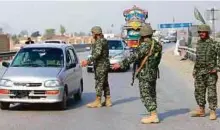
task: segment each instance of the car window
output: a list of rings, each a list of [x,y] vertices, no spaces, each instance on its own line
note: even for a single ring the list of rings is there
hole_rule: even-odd
[[[14,67],[62,67],[63,65],[63,52],[61,49],[55,48],[24,48],[20,50],[12,62],[11,66]]]
[[[69,48],[68,51],[71,57],[72,61],[72,63],[76,63],[75,55],[74,54],[73,50]]]
[[[76,53],[74,49],[71,48],[71,52],[72,51],[74,55],[75,63],[78,63],[78,58]]]
[[[69,65],[73,63],[71,57],[70,51],[68,49],[66,52],[66,64]]]
[[[109,40],[108,43],[109,50],[123,50],[123,46],[121,41],[119,40]]]

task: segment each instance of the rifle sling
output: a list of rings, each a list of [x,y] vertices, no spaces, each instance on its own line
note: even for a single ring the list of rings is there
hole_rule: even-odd
[[[147,50],[147,54],[141,62],[140,66],[137,70],[136,72],[139,73],[140,71],[143,67],[145,63],[152,54],[152,53],[154,46],[154,39],[150,49],[149,54]]]

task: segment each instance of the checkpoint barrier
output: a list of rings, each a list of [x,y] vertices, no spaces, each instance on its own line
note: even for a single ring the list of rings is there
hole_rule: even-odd
[[[196,60],[196,49],[191,48],[184,46],[180,46],[178,47],[178,51],[184,50],[185,52],[186,50],[186,58],[191,60],[194,61]]]

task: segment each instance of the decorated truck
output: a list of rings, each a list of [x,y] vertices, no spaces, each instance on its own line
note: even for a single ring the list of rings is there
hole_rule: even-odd
[[[131,9],[128,9],[124,10],[123,15],[125,18],[126,23],[122,28],[122,37],[123,39],[127,44],[130,48],[136,48],[138,45],[139,44],[138,41],[140,37],[140,32],[139,34],[140,28],[140,27],[144,25],[145,24],[149,24],[144,21],[148,18],[148,13],[147,11],[140,8],[134,5]]]

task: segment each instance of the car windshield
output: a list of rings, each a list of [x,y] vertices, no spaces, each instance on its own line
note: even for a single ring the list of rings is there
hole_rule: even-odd
[[[107,42],[109,43],[108,44],[109,50],[123,50],[123,46],[121,41],[116,41],[118,40],[113,41],[115,40],[111,40]]]
[[[64,61],[64,57],[62,49],[56,48],[24,48],[20,50],[14,59],[11,65],[11,67],[63,67]]]

